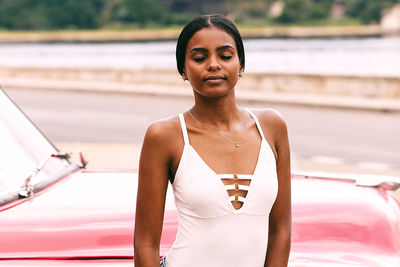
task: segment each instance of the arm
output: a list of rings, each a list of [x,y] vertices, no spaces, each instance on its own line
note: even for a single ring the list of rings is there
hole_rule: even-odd
[[[276,200],[271,210],[269,221],[269,229],[268,248],[265,265],[267,267],[287,267],[290,250],[291,234],[291,181],[290,158],[290,154],[286,122],[278,115],[274,118],[274,143],[277,154],[277,160],[276,164],[277,168],[278,184],[278,192]]]
[[[159,267],[159,248],[163,221],[166,193],[168,182],[168,154],[165,143],[165,137],[163,137],[164,130],[160,122],[150,126],[146,133],[144,140],[140,157],[139,168],[139,176],[137,198],[135,219],[134,242],[134,256],[135,266],[140,267]]]

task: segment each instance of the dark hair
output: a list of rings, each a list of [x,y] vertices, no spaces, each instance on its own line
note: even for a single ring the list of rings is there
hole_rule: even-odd
[[[177,68],[179,73],[182,75],[185,64],[185,56],[187,45],[189,41],[196,32],[204,28],[216,27],[226,32],[231,35],[235,42],[237,49],[239,60],[243,69],[245,66],[245,59],[244,48],[242,38],[238,30],[232,21],[224,16],[222,15],[216,14],[214,15],[203,15],[195,18],[187,24],[185,26],[179,36],[177,43],[176,50],[176,54]]]

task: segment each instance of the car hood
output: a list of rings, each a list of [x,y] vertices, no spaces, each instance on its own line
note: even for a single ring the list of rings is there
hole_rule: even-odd
[[[292,221],[291,266],[295,267],[306,266],[330,266],[334,267],[353,266],[385,266],[389,267],[400,266],[400,244],[398,238],[400,231],[400,207],[398,202],[384,191],[377,188],[357,186],[351,182],[325,179],[299,178],[292,178],[292,198],[293,202]]]
[[[137,174],[133,172],[119,172],[87,171],[83,170],[74,173],[43,191],[30,199],[0,213],[1,222],[0,235],[0,259],[21,258],[59,258],[123,257],[133,258],[133,240],[134,218],[137,184]],[[175,211],[166,213],[168,225],[176,225]],[[174,232],[167,240],[164,233],[163,241],[165,249],[170,246],[174,237]],[[171,218],[175,221],[168,223]]]

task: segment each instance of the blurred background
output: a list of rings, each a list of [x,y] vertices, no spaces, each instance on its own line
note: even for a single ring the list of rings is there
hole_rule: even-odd
[[[292,169],[297,170],[383,174],[400,176],[400,0],[246,0],[224,0],[202,1],[176,0],[0,0],[0,85],[60,150],[80,150],[87,156],[90,168],[137,168],[141,145],[147,126],[153,121],[185,111],[193,104],[192,93],[189,84],[183,83],[175,67],[175,46],[177,37],[184,24],[199,14],[220,13],[226,15],[236,23],[244,38],[246,57],[245,77],[236,85],[239,105],[251,107],[271,107],[282,113],[288,123],[292,155]]]

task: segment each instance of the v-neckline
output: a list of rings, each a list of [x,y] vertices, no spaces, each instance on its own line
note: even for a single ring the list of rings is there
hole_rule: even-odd
[[[195,153],[200,160],[214,175],[214,176],[218,176],[222,174],[231,174],[226,172],[219,174],[217,174],[204,160],[196,150],[191,144],[185,144],[185,146],[189,146]],[[242,175],[253,176],[256,174],[259,164],[261,153],[262,148],[264,140],[262,138],[261,140],[260,147],[259,147],[257,159],[255,168],[254,169],[252,174],[239,174],[239,173],[236,175]]]
[[[264,144],[264,140],[262,137],[258,153],[257,162],[252,174],[236,174],[239,175],[243,175],[250,176],[251,180],[247,194],[242,205],[239,209],[236,209],[233,205],[231,200],[230,200],[228,191],[225,189],[225,185],[219,177],[221,175],[225,175],[228,173],[218,174],[203,160],[203,159],[193,146],[189,144],[184,145],[190,147],[195,154],[202,163],[213,175],[218,181],[217,182],[220,186],[223,191],[231,210],[234,214],[241,214],[243,210],[246,205],[249,196],[253,190],[252,189],[254,182],[254,178],[257,177],[258,168],[259,165],[262,152],[262,148]]]
[[[253,190],[252,189],[254,182],[255,184],[254,178],[258,176],[256,175],[258,171],[262,154],[262,150],[264,145],[266,141],[264,136],[260,125],[257,118],[249,109],[245,108],[250,115],[256,123],[257,129],[261,137],[261,141],[258,152],[258,155],[255,167],[252,174],[236,174],[239,175],[245,175],[251,178],[251,182],[246,196],[244,200],[243,204],[239,209],[235,209],[229,197],[229,192],[225,189],[225,185],[220,178],[221,174],[217,174],[204,160],[196,150],[190,143],[185,121],[183,114],[179,114],[179,118],[182,130],[184,141],[184,148],[183,153],[175,175],[178,173],[181,166],[182,159],[187,147],[191,148],[191,149],[199,160],[211,173],[218,181],[219,186],[224,190],[226,198],[229,204],[231,211],[235,214],[240,214],[243,210],[246,205],[247,201]],[[226,175],[226,173],[223,174]]]

